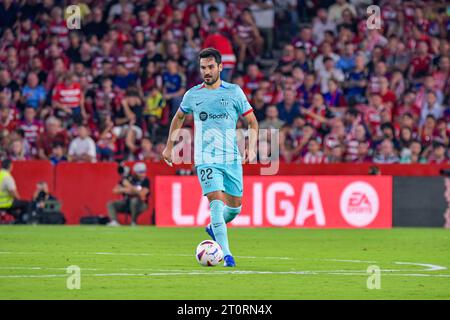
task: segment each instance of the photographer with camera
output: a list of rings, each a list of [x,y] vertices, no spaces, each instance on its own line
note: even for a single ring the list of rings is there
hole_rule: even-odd
[[[31,215],[29,219],[28,223],[35,224],[64,224],[66,220],[65,219],[64,215],[60,210],[61,204],[56,197],[51,194],[47,183],[43,181],[37,183],[36,187],[31,204]]]
[[[148,207],[148,199],[150,188],[150,182],[146,175],[147,171],[146,165],[140,161],[133,166],[133,174],[129,176],[127,168],[119,167],[119,173],[122,176],[120,181],[113,189],[113,194],[122,194],[124,198],[121,200],[109,202],[107,206],[109,216],[112,221],[107,225],[112,226],[121,226],[117,220],[117,213],[124,213],[131,214],[131,225],[135,227],[138,215],[145,211]]]

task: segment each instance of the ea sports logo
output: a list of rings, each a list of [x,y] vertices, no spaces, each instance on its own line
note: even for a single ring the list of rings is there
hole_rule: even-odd
[[[200,112],[199,114],[199,118],[201,121],[205,121],[208,117],[208,114],[207,113],[203,111],[204,112]]]
[[[340,199],[340,211],[346,222],[355,227],[364,227],[370,224],[376,217],[379,211],[379,198],[375,189],[370,184],[360,181],[349,184],[344,190]]]

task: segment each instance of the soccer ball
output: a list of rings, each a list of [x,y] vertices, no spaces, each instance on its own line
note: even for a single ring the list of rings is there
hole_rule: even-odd
[[[199,263],[204,266],[214,266],[220,263],[223,259],[223,252],[219,244],[212,240],[204,240],[197,246],[196,253],[196,258]]]

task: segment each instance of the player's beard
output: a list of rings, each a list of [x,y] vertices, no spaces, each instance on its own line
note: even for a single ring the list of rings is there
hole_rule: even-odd
[[[220,74],[219,72],[216,76],[212,75],[209,81],[204,77],[204,81],[206,85],[210,86],[215,84],[218,81]]]

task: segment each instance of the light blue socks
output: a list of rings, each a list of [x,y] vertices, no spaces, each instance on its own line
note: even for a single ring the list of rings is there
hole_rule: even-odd
[[[229,247],[228,239],[227,234],[227,229],[224,217],[224,212],[225,204],[220,200],[214,200],[210,202],[211,224],[213,231],[216,240],[222,248],[224,256],[231,254]]]
[[[241,211],[242,205],[238,207],[230,207],[226,205],[225,204],[223,214],[225,222],[226,223],[228,223],[232,221]]]

